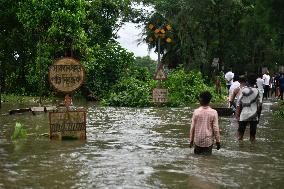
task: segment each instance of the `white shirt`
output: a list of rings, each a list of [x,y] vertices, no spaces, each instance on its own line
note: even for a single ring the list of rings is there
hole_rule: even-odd
[[[226,73],[225,76],[226,81],[226,85],[232,85],[234,76],[234,73],[230,71]]]
[[[229,92],[233,92],[234,90],[235,89],[239,87],[240,85],[241,84],[237,81],[235,81],[235,83],[234,81],[230,87]]]
[[[270,83],[270,76],[266,74],[263,75],[264,85],[269,85]]]
[[[234,83],[230,86],[229,91],[229,101],[233,101],[235,99],[232,99],[232,97],[233,93],[236,88],[240,87],[240,83],[238,81],[234,81],[236,82],[232,82]]]
[[[263,92],[264,91],[263,87],[264,83],[264,80],[260,78],[257,78],[256,83],[257,87],[260,92]]]

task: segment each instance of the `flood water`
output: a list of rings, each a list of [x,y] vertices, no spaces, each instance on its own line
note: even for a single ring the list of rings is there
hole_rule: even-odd
[[[237,122],[231,117],[220,118],[220,124],[222,145],[219,151],[213,149],[213,156],[198,156],[193,154],[193,149],[189,148],[188,135],[193,108],[124,108],[100,107],[90,104],[85,106],[87,110],[87,141],[73,140],[64,141],[52,140],[40,135],[48,132],[48,114],[33,115],[29,114],[0,116],[0,188],[34,188],[38,189],[43,188],[127,188],[131,189],[160,188],[207,188],[211,189],[224,188],[282,188],[284,183],[284,123],[272,117],[269,103],[265,103],[262,117],[257,132],[257,143],[250,143],[247,129],[243,142],[236,141]],[[16,122],[21,122],[29,134],[27,138],[16,141],[10,139]],[[1,115],[11,109],[19,106],[8,104],[2,104]]]

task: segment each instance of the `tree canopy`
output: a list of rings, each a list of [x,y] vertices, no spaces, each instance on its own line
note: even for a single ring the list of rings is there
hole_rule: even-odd
[[[186,69],[200,69],[207,74],[211,73],[212,69],[211,65],[213,58],[218,57],[220,60],[220,67],[226,70],[231,67],[238,72],[253,71],[258,71],[264,66],[277,71],[276,63],[283,65],[283,55],[284,51],[283,46],[283,25],[284,3],[280,0],[205,0],[201,1],[197,0],[143,0],[143,4],[155,6],[155,14],[146,19],[145,24],[145,28],[158,13],[160,15],[171,24],[175,30],[177,37],[165,54],[164,59],[164,63],[171,65],[175,67],[179,64],[184,64]]]

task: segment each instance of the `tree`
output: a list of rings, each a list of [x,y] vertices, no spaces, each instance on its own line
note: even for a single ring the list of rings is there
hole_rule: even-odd
[[[68,0],[59,1],[47,0],[38,1],[32,0],[21,0],[5,2],[2,0],[0,5],[1,9],[1,27],[0,31],[1,43],[1,51],[0,53],[2,64],[1,70],[5,70],[5,81],[6,85],[5,90],[8,92],[15,92],[19,94],[23,91],[27,94],[40,94],[40,91],[51,91],[47,82],[47,76],[48,68],[56,58],[64,56],[71,56],[78,59],[86,65],[99,59],[98,55],[95,51],[112,48],[109,53],[118,55],[114,51],[118,45],[113,41],[116,37],[116,32],[120,27],[122,23],[132,18],[134,12],[131,8],[131,0],[100,0],[96,1]],[[118,52],[122,52],[122,56],[126,55],[123,50]],[[39,86],[41,90],[40,89],[33,86]],[[109,61],[114,64],[117,62]],[[113,69],[117,68],[113,65]],[[112,57],[110,56],[104,58]]]
[[[184,64],[186,70],[203,68],[207,75],[211,73],[211,63],[214,57],[218,57],[221,62],[221,68],[225,69],[232,67],[239,72],[250,71],[256,71],[262,66],[268,62],[274,62],[268,57],[280,56],[276,54],[279,50],[274,48],[276,44],[273,40],[281,38],[281,31],[283,34],[283,28],[279,29],[283,22],[283,14],[282,1],[278,0],[271,0],[267,1],[263,0],[206,0],[202,1],[196,0],[170,0],[166,1],[158,0],[144,0],[143,3],[153,5],[157,13],[161,15],[172,24],[177,35],[176,43],[171,48],[175,50],[168,50],[164,56],[167,64]],[[176,57],[180,57],[180,61],[176,62]],[[277,17],[274,22],[270,20]],[[147,26],[147,20],[144,25]],[[149,21],[152,17],[150,16]]]

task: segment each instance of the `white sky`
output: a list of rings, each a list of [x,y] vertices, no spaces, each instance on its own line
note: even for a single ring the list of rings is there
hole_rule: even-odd
[[[121,45],[129,51],[134,53],[135,56],[141,56],[141,57],[145,56],[150,55],[150,56],[153,60],[157,60],[158,55],[152,51],[149,54],[147,45],[146,43],[142,43],[138,45],[138,40],[141,39],[142,28],[137,28],[137,24],[131,23],[127,23],[118,31],[118,35],[119,37],[117,40]]]

